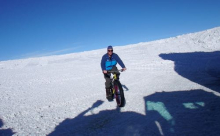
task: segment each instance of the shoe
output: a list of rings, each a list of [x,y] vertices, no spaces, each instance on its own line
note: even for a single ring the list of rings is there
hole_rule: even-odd
[[[112,101],[113,100],[112,96],[112,92],[111,89],[106,89],[106,97],[108,101]]]

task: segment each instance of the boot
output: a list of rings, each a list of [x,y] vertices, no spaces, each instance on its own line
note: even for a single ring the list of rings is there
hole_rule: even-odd
[[[112,101],[113,100],[112,95],[111,89],[106,89],[106,97],[108,101]]]

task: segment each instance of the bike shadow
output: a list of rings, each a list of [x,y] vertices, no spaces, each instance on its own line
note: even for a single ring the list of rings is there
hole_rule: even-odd
[[[129,90],[126,85],[121,84],[123,85],[121,86],[125,89],[127,89],[123,91],[129,91]]]
[[[214,93],[207,92],[203,90],[192,90],[188,91],[165,92],[155,93],[149,96],[144,97],[145,102],[146,106],[146,113],[147,117],[152,119],[158,127],[159,132],[160,130],[160,135],[170,135],[168,136],[176,135],[180,136],[193,135],[197,135],[204,136],[208,135],[211,136],[215,136],[220,134],[220,106],[219,108],[220,101],[220,97],[213,94]]]
[[[220,51],[217,51],[213,52],[202,52],[182,53],[161,54],[159,55],[162,59],[166,60],[170,60],[174,62],[175,65],[174,70],[180,75],[190,80],[191,81],[199,84],[217,92],[220,92]]]
[[[10,129],[1,129],[1,126],[2,128],[4,124],[1,118],[0,120],[0,136],[12,136],[12,135],[16,133],[14,132],[13,131],[13,130],[9,128]]]

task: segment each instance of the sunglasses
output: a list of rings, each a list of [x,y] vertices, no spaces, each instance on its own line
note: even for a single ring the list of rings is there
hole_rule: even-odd
[[[113,52],[113,50],[108,50],[108,52]]]

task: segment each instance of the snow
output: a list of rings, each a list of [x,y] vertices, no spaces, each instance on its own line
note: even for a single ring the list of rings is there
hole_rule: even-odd
[[[114,47],[114,52],[118,54],[124,62],[128,70],[120,75],[120,80],[125,89],[126,105],[122,108],[117,107],[115,102],[108,102],[105,97],[104,83],[105,81],[100,66],[101,57],[107,51],[105,49],[62,55],[6,61],[0,62],[0,135],[109,135],[220,135],[220,106],[220,51],[220,27],[208,30],[155,41],[124,46]]]

